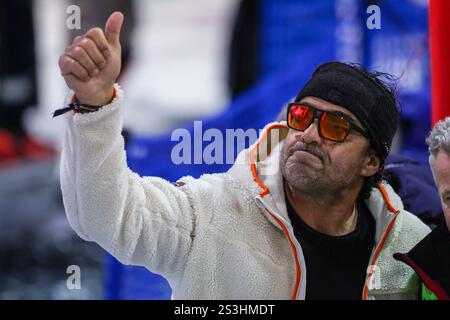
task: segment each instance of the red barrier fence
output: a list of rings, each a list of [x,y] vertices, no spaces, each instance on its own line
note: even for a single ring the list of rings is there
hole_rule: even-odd
[[[432,105],[432,113],[431,117],[433,126],[438,121],[450,115],[450,104],[449,100],[450,92],[450,1],[446,0],[430,0],[429,11],[429,27],[430,49],[431,81]]]

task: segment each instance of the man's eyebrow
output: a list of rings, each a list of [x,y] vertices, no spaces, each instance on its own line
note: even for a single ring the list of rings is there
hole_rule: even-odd
[[[298,103],[298,104],[307,106],[321,110],[322,110],[313,103],[312,103],[305,101],[306,102],[301,101],[299,102]]]
[[[450,196],[450,190],[449,189],[445,189],[447,190],[444,190],[442,194],[442,198],[444,198],[448,196]]]
[[[355,120],[350,114],[345,113],[341,111],[335,110],[326,110],[322,109],[314,104],[315,103],[307,102],[308,101],[302,102],[302,100],[299,104],[307,106],[323,111],[330,113],[335,115],[342,116],[346,117],[350,119],[354,122],[356,122],[356,118]]]

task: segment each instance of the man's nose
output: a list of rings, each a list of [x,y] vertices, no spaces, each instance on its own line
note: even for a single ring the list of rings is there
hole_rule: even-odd
[[[310,124],[311,125],[302,132],[298,132],[298,134],[296,138],[301,140],[306,143],[309,144],[314,142],[318,144],[321,142],[321,138],[318,131],[318,120],[316,119]]]

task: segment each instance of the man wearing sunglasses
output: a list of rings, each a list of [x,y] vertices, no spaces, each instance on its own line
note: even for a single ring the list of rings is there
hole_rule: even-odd
[[[67,127],[61,159],[61,184],[66,213],[73,229],[84,239],[96,242],[125,264],[141,265],[164,276],[169,282],[175,299],[396,299],[416,298],[420,283],[412,269],[391,257],[396,252],[407,252],[429,232],[428,228],[414,216],[403,209],[401,201],[388,184],[381,182],[382,168],[397,127],[398,115],[394,95],[377,77],[350,65],[334,62],[319,66],[287,111],[287,122],[276,122],[268,125],[254,145],[240,153],[233,167],[226,173],[205,175],[198,179],[183,177],[176,185],[157,177],[140,177],[127,167],[122,132],[124,91],[114,83],[120,70],[120,48],[119,33],[124,17],[118,12],[109,18],[104,31],[96,27],[74,41],[60,58],[60,67],[66,81],[75,94],[69,106],[55,114],[76,110],[66,114]]]
[[[390,186],[382,182],[383,164],[388,154],[397,126],[399,115],[394,94],[391,88],[381,81],[377,73],[371,74],[355,66],[334,62],[320,65],[293,103],[288,104],[286,118],[289,129],[280,154],[280,165],[287,209],[294,233],[302,249],[308,271],[306,293],[307,299],[357,299],[362,291],[367,296],[366,270],[379,280],[378,290],[372,290],[371,297],[396,298],[402,297],[389,294],[391,282],[400,280],[401,276],[395,273],[395,262],[388,253],[393,247],[405,245],[409,240],[411,245],[422,237],[426,231],[421,222],[402,209],[403,205]],[[398,226],[409,224],[409,231],[401,232]],[[395,233],[399,240],[388,239]],[[418,291],[414,288],[410,292],[414,297]],[[383,236],[389,240],[383,242]]]

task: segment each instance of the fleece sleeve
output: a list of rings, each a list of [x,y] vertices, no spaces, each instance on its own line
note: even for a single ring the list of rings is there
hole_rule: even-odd
[[[124,264],[142,265],[165,276],[169,279],[182,272],[194,237],[196,220],[188,195],[180,188],[162,179],[154,177],[141,177],[127,167],[122,131],[123,91],[117,87],[117,95],[112,103],[95,112],[86,114],[65,114],[67,123],[60,163],[61,186],[66,214],[71,226],[81,238],[97,243]]]

